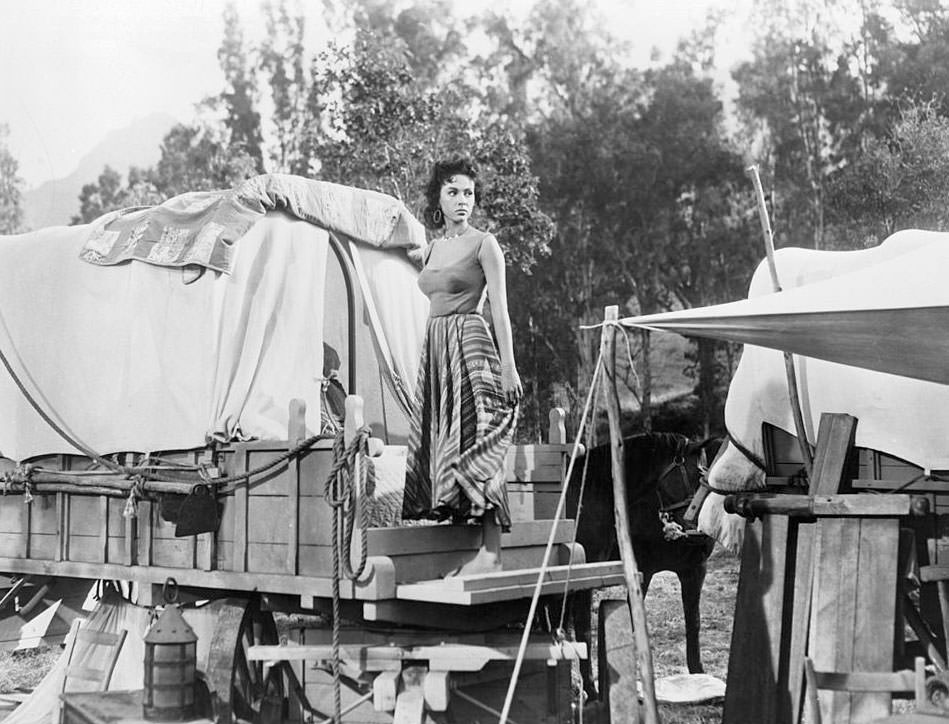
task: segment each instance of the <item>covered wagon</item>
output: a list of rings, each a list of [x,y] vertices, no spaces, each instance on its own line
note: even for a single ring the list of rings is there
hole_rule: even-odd
[[[427,307],[410,254],[425,244],[424,230],[400,202],[382,194],[289,176],[260,176],[231,191],[184,194],[156,207],[114,211],[90,225],[47,229],[0,239],[0,449],[4,497],[0,501],[0,570],[22,581],[39,576],[130,581],[134,604],[160,605],[162,587],[172,578],[185,602],[213,601],[200,610],[214,612],[198,656],[214,715],[228,719],[329,717],[342,680],[345,721],[384,721],[422,696],[418,717],[496,708],[508,681],[518,636],[506,627],[522,623],[541,566],[548,565],[539,592],[558,604],[564,590],[609,585],[623,580],[618,563],[586,564],[569,520],[555,521],[568,448],[556,414],[549,444],[513,446],[506,462],[514,524],[503,540],[503,572],[443,578],[477,553],[481,529],[460,524],[403,525],[400,516],[409,410]],[[540,695],[520,697],[528,720],[562,715],[569,692],[561,660],[577,655],[548,641],[532,642],[525,653],[543,661],[524,672],[541,683]],[[280,632],[290,641],[280,647],[272,611],[313,614],[349,625],[331,648],[327,632],[308,624]],[[328,481],[347,463],[344,445],[355,439],[346,501]],[[332,655],[346,667],[334,677],[318,666]],[[119,659],[113,689],[130,670]],[[339,431],[348,424],[351,438],[341,442]]]

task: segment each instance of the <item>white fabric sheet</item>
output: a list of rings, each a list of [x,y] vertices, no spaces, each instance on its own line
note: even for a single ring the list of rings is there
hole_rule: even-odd
[[[310,431],[318,430],[324,315],[346,314],[343,300],[324,298],[328,233],[312,224],[271,211],[236,243],[232,274],[206,273],[188,285],[181,270],[136,262],[104,267],[87,264],[77,256],[90,227],[56,227],[0,240],[0,349],[38,403],[74,436],[100,454],[118,451],[154,451],[200,447],[210,438],[286,439],[289,400],[300,397],[306,402]],[[398,341],[392,354],[397,368],[413,378],[423,329],[417,319],[428,312],[403,249],[378,251],[381,272],[373,273],[369,291],[388,307],[381,336]],[[0,454],[16,461],[43,454],[76,452],[31,407],[8,374],[0,374]],[[386,263],[399,272],[385,273]]]
[[[814,443],[821,412],[845,412],[858,417],[856,444],[898,456],[925,469],[949,469],[949,447],[944,432],[949,426],[949,385],[853,366],[868,365],[932,379],[945,375],[949,328],[936,322],[949,306],[949,234],[912,230],[896,233],[879,246],[863,251],[831,252],[791,248],[778,250],[775,263],[785,291],[774,295],[767,266],[762,262],[751,283],[748,302],[627,319],[624,323],[709,337],[767,344],[778,349],[768,349],[747,343],[729,390],[725,412],[727,429],[747,447],[760,453],[761,422],[767,422],[794,434],[782,350],[823,355],[849,364],[795,355],[797,374],[808,437]]]

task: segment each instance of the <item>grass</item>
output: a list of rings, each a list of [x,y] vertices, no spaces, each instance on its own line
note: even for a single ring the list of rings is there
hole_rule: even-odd
[[[59,646],[54,647],[42,647],[17,652],[7,651],[0,651],[0,693],[9,693],[32,690],[41,680],[57,660],[63,650]]]
[[[739,567],[739,559],[717,549],[708,562],[708,571],[701,599],[701,654],[705,672],[722,680],[726,679]],[[678,579],[671,573],[661,573],[653,577],[646,600],[647,618],[655,676],[659,678],[672,675],[688,673],[686,662],[684,624]],[[662,724],[720,724],[722,720],[722,701],[702,705],[659,704]],[[624,598],[625,587],[616,587],[605,592],[609,598]]]

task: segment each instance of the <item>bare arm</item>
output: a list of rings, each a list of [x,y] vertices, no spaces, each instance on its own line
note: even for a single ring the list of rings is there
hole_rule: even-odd
[[[506,276],[504,255],[495,237],[489,234],[484,240],[479,251],[479,260],[484,270],[494,329],[497,337],[502,375],[502,387],[509,401],[517,402],[522,394],[521,382],[517,371],[513,352],[512,329],[508,310],[506,290]]]

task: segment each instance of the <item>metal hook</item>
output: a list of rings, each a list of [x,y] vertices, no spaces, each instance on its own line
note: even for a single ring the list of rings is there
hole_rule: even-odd
[[[171,577],[168,577],[163,584],[162,597],[166,604],[175,604],[178,602],[179,590],[178,585],[175,579]]]

